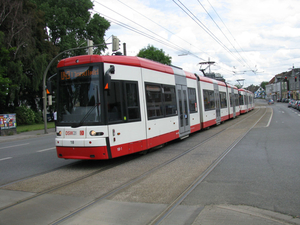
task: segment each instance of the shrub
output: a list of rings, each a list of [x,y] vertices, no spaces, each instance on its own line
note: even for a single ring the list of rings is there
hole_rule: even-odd
[[[33,110],[25,106],[19,106],[21,107],[17,107],[16,112],[16,117],[18,126],[19,125],[30,125],[35,123],[35,114]]]
[[[35,114],[35,123],[39,124],[42,123],[43,123],[43,116],[42,112],[34,112]]]

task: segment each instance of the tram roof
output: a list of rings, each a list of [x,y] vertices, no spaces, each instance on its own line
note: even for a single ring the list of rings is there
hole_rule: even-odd
[[[138,57],[130,56],[122,56],[118,55],[114,56],[90,55],[82,55],[80,56],[76,56],[64,59],[60,61],[57,67],[59,68],[61,67],[78,65],[92,63],[97,63],[101,62],[106,63],[110,63],[129,66],[139,67],[166,73],[173,74],[174,76],[174,71],[171,66],[165,65],[157,62],[142,58]],[[196,76],[192,73],[184,71],[184,72],[187,78],[196,79]]]

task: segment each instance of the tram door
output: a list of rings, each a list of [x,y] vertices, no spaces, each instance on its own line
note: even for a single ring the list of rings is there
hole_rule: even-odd
[[[230,96],[232,104],[233,110],[233,118],[237,117],[236,116],[236,107],[235,102],[236,104],[235,99],[234,88],[231,87],[231,96]]]
[[[221,119],[220,104],[220,100],[219,89],[218,84],[214,83],[214,95],[216,110],[216,124],[220,124],[221,123]]]
[[[176,86],[177,94],[178,98],[177,99],[178,110],[179,122],[179,136],[181,137],[186,135],[190,133],[189,115],[188,102],[187,90],[187,86],[177,84]]]

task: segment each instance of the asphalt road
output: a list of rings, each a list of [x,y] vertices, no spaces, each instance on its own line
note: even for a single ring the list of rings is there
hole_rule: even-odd
[[[298,145],[300,112],[287,108],[287,104],[279,103],[269,106],[263,102],[268,108],[267,112],[261,120],[204,180],[183,202],[170,218],[175,219],[177,223],[166,222],[165,224],[185,224],[180,221],[192,221],[186,224],[201,224],[206,218],[207,213],[211,213],[214,223],[205,224],[235,224],[230,221],[224,222],[223,214],[217,213],[222,209],[226,208],[225,216],[236,219],[236,211],[252,205],[252,210],[240,213],[239,220],[244,221],[248,216],[248,223],[242,224],[254,224],[252,211],[264,209],[299,217],[300,201],[299,191],[300,153]],[[92,224],[96,224],[100,221],[114,224],[143,224],[164,208],[167,203],[177,196],[183,186],[193,180],[192,174],[196,174],[197,170],[207,166],[220,154],[217,149],[222,150],[228,140],[237,132],[236,128],[219,136],[218,140],[214,140],[203,145],[181,159],[160,170],[112,197],[99,202],[66,222],[65,224]],[[198,133],[183,141],[170,144],[164,148],[100,173],[56,191],[38,197],[1,212],[1,220],[19,223],[27,224],[47,224],[47,221],[53,221],[86,204],[115,186],[133,178],[170,157],[187,147],[192,146],[205,136],[227,126],[235,121],[229,121],[225,124]],[[57,158],[54,147],[54,135],[46,135],[41,137],[1,143],[0,152],[0,182],[5,183],[55,169],[65,165],[74,163],[75,170],[69,171],[68,167],[22,182],[18,182],[1,189],[3,206],[38,192],[54,181],[59,182],[88,171],[90,162],[86,164],[81,161],[77,162],[73,160],[66,161]],[[275,224],[273,214],[267,223],[258,222],[255,224]],[[103,166],[96,162],[94,169],[99,169]],[[265,214],[260,214],[257,218],[262,219]]]
[[[76,161],[71,161],[61,160],[57,158],[54,139],[56,135],[42,135],[36,138],[31,138],[0,143],[0,185],[2,185],[21,179],[31,176],[50,171],[58,168],[75,162]]]
[[[299,217],[300,213],[300,149],[299,145],[300,129],[300,112],[293,109],[287,108],[287,103],[276,103],[270,106],[273,110],[272,118],[268,127],[268,119],[264,123],[260,123],[245,136],[243,140],[239,143],[198,187],[189,196],[183,203],[183,205],[199,205],[203,206],[224,204],[229,205],[243,205],[250,206]]]

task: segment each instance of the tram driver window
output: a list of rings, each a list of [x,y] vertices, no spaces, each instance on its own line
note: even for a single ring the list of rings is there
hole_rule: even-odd
[[[108,121],[111,122],[120,121],[122,120],[121,99],[121,83],[117,81],[112,81],[111,84],[111,88],[109,96],[107,97],[108,99],[107,107],[108,109]]]
[[[138,90],[138,86],[137,82],[128,82],[127,84],[126,82],[125,89],[126,98],[127,110],[128,120],[131,121],[140,120],[140,112],[139,101]]]

